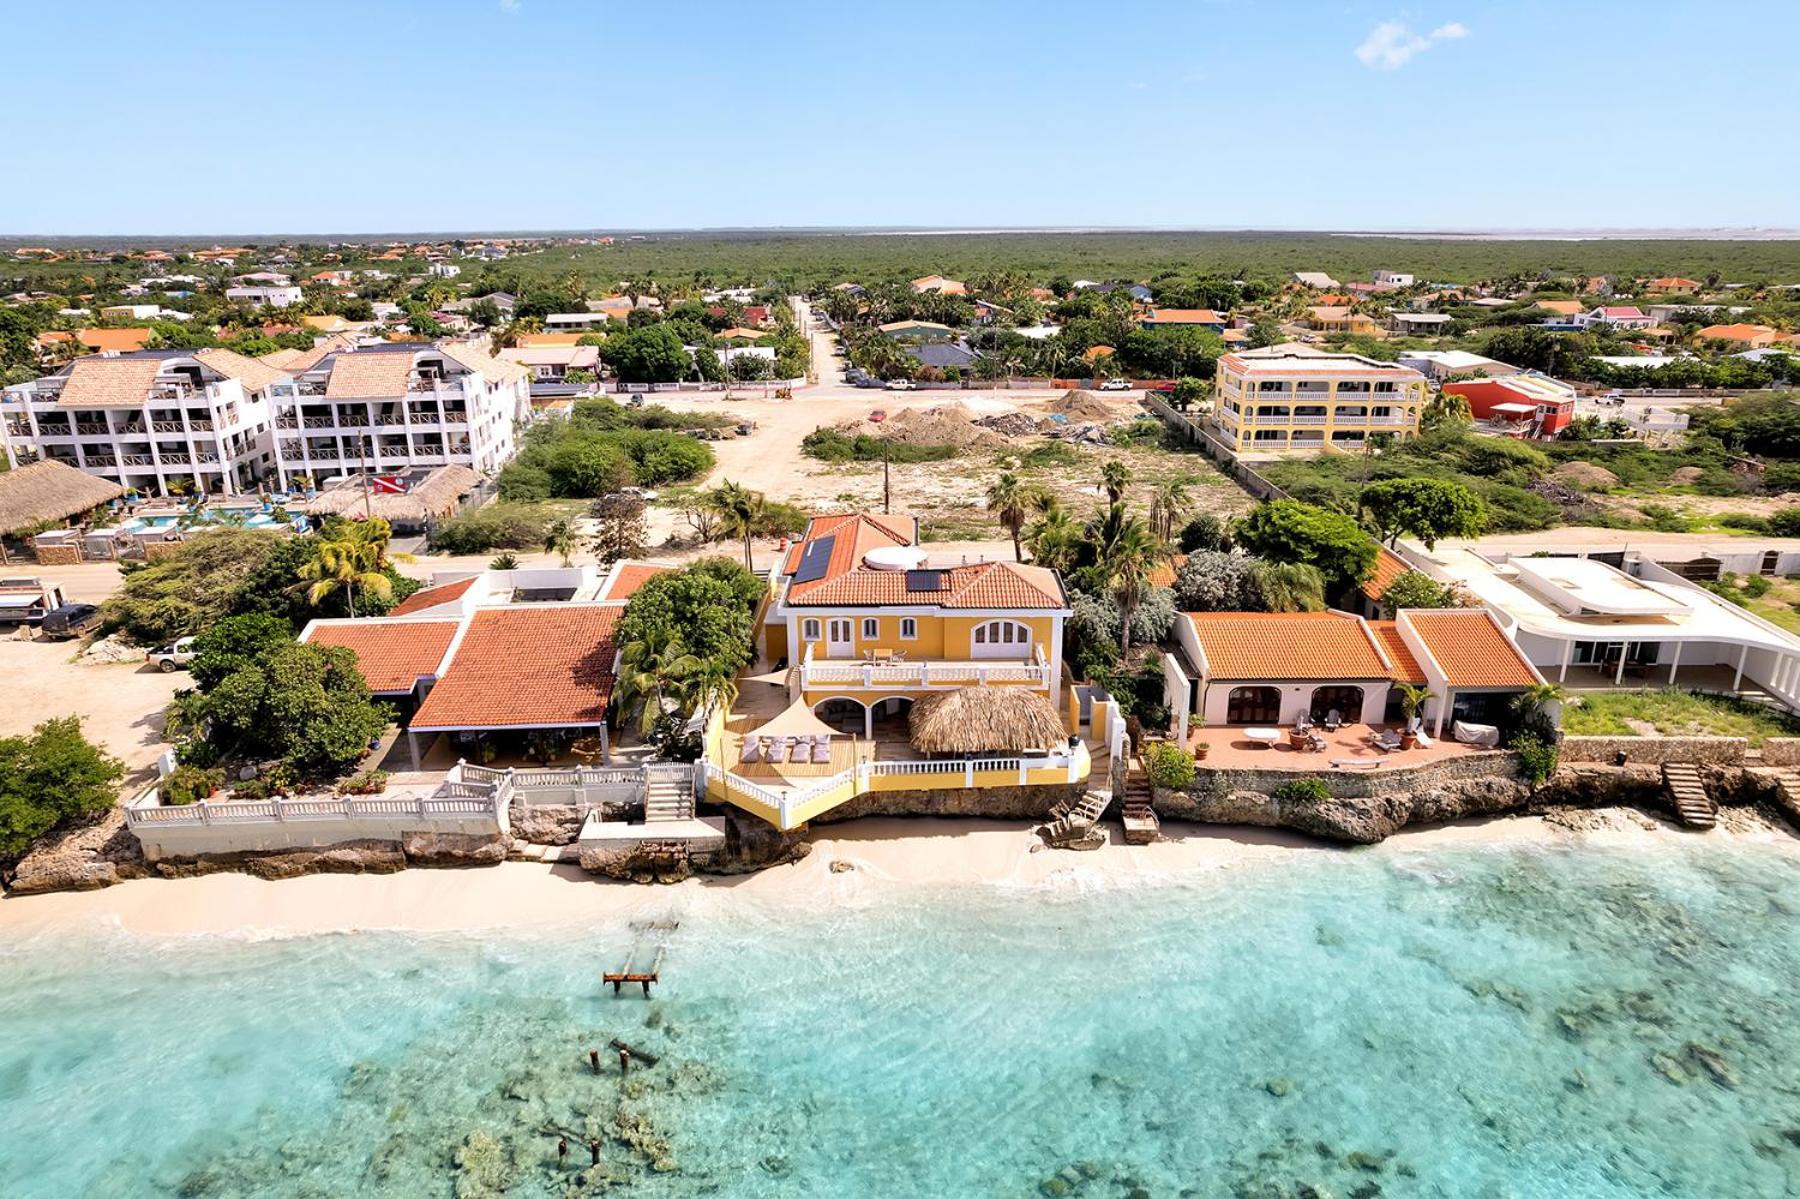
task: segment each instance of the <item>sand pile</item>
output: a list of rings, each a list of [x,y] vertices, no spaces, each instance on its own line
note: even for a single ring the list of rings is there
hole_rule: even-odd
[[[977,425],[1008,437],[1014,438],[1035,436],[1044,431],[1044,425],[1050,424],[1023,411],[1016,410],[979,417],[974,421]]]
[[[114,664],[144,661],[145,650],[131,641],[122,633],[117,633],[96,640],[81,653],[82,662],[92,664]]]
[[[1599,490],[1614,487],[1620,482],[1613,472],[1597,465],[1583,461],[1573,461],[1563,464],[1552,471],[1550,477],[1562,485],[1583,491]]]
[[[904,409],[894,413],[882,422],[854,421],[838,426],[839,431],[851,435],[863,434],[886,438],[897,444],[914,445],[948,445],[963,449],[999,447],[1009,444],[1006,436],[975,424],[975,413],[960,401],[925,409]]]
[[[1113,406],[1091,392],[1083,390],[1070,390],[1056,400],[1040,406],[1038,410],[1045,413],[1065,416],[1071,421],[1104,421],[1116,418]]]
[[[1670,477],[1670,482],[1679,485],[1690,485],[1698,481],[1704,474],[1703,468],[1695,466],[1685,466],[1672,471]]]

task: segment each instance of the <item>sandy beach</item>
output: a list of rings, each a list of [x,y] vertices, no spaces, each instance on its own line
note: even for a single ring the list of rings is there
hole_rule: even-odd
[[[1574,832],[1534,817],[1476,820],[1400,833],[1379,846],[1347,850],[1279,830],[1184,824],[1165,825],[1166,840],[1147,846],[1110,845],[1088,854],[1037,848],[1037,837],[1019,824],[973,820],[870,819],[824,829],[809,856],[799,863],[741,876],[695,878],[673,887],[649,887],[595,880],[573,865],[520,863],[465,870],[410,870],[394,875],[318,875],[274,882],[232,873],[182,880],[139,880],[96,891],[0,899],[0,936],[23,936],[102,925],[148,935],[288,936],[375,929],[426,933],[555,927],[606,916],[660,915],[673,899],[738,896],[773,907],[792,902],[855,905],[909,887],[983,885],[1006,888],[1099,889],[1180,882],[1206,871],[1241,869],[1351,854],[1414,855],[1445,847],[1536,844],[1613,844],[1623,853],[1642,853],[1682,835],[1637,813],[1615,812],[1602,830]],[[1764,845],[1800,860],[1800,841],[1779,833],[1729,833],[1720,828],[1708,836],[1714,840]]]

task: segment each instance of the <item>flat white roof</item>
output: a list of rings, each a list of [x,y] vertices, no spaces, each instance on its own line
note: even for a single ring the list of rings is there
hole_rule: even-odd
[[[1416,360],[1440,365],[1451,369],[1470,368],[1492,365],[1504,365],[1493,359],[1464,350],[1418,350],[1402,352],[1397,359],[1403,363]]]

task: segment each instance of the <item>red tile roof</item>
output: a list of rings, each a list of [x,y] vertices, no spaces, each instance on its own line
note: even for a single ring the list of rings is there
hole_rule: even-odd
[[[309,644],[345,647],[355,653],[359,668],[373,693],[393,693],[410,691],[419,679],[436,676],[459,627],[458,620],[414,620],[366,619],[313,623],[301,637]]]
[[[863,513],[848,513],[812,517],[802,538],[791,547],[783,568],[784,574],[792,574],[797,568],[807,543],[829,536],[836,538],[823,579],[828,580],[855,567],[871,549],[887,546],[908,546],[916,543],[916,523],[913,518]]]
[[[1391,677],[1396,681],[1423,685],[1427,680],[1424,673],[1410,647],[1406,645],[1394,621],[1368,621],[1368,627],[1386,654],[1393,667]]]
[[[1207,660],[1208,674],[1213,679],[1289,679],[1304,680],[1381,679],[1391,677],[1392,669],[1382,657],[1369,630],[1360,618],[1337,612],[1258,613],[1218,612],[1184,614],[1193,626]]]
[[[624,563],[619,568],[606,589],[599,598],[607,600],[627,600],[651,578],[677,568],[670,566],[641,563]]]
[[[908,591],[906,571],[858,569],[807,587],[797,597],[791,588],[787,602],[796,606],[865,606],[888,605],[931,606],[949,609],[1060,609],[1068,606],[1055,572],[1045,568],[1003,561],[939,569],[942,587],[932,592]]]
[[[476,581],[477,577],[472,577],[439,586],[423,588],[405,599],[391,611],[390,616],[404,616],[454,602],[462,597]]]
[[[1411,569],[1407,563],[1385,546],[1380,546],[1371,576],[1360,585],[1360,590],[1370,600],[1377,603],[1394,581]]]
[[[1167,588],[1173,586],[1179,571],[1189,557],[1185,554],[1175,554],[1167,559],[1158,562],[1151,568],[1146,581],[1150,586]]]
[[[615,635],[621,605],[522,604],[478,610],[469,618],[467,628],[447,668],[414,717],[411,727],[422,730],[591,726],[603,721],[614,681]]]
[[[1451,688],[1522,688],[1537,684],[1542,680],[1485,609],[1435,610],[1406,609],[1399,617],[1411,625],[1428,655],[1437,663]]]

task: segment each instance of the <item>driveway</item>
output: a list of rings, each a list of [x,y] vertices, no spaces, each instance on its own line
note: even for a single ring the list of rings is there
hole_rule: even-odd
[[[0,705],[0,737],[24,734],[46,720],[73,715],[80,718],[85,735],[124,761],[134,774],[146,773],[167,746],[162,737],[162,714],[174,691],[191,685],[187,672],[162,673],[137,663],[103,665],[76,662],[79,641],[27,641],[0,636],[0,677],[7,679],[7,702]]]

